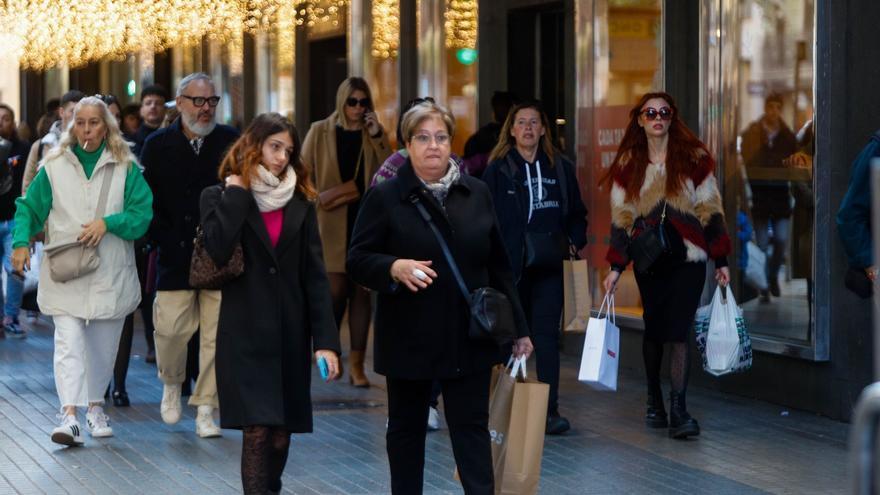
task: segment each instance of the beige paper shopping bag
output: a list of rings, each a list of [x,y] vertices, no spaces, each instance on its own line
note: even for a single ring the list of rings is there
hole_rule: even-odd
[[[493,459],[496,465],[495,478],[495,493],[503,495],[532,495],[537,493],[540,479],[549,393],[549,385],[527,378],[515,380],[510,407],[510,416],[504,440],[500,446],[499,452],[501,459]],[[523,360],[522,364],[523,376],[525,376],[525,364]]]
[[[564,286],[564,313],[562,325],[563,331],[585,331],[590,317],[591,300],[588,265],[586,260],[564,260],[563,264]]]

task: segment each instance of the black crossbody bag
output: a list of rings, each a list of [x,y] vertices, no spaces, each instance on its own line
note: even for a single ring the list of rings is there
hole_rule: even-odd
[[[440,246],[462,294],[468,304],[470,312],[470,323],[468,331],[469,337],[474,340],[492,340],[502,345],[512,341],[517,337],[512,312],[512,307],[506,295],[491,287],[480,287],[471,292],[467,287],[444,237],[433,221],[432,217],[423,204],[417,194],[412,194],[410,199],[432,231]]]
[[[669,243],[664,228],[667,205],[665,201],[659,224],[649,228],[643,216],[641,218],[644,228],[637,238],[631,239],[628,250],[628,253],[633,262],[635,271],[641,274],[647,273],[661,257],[669,251]]]

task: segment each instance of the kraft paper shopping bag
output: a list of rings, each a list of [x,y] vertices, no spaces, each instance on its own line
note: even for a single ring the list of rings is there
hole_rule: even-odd
[[[562,327],[564,331],[582,331],[586,330],[591,310],[591,301],[588,265],[586,260],[564,260],[563,264],[564,286],[564,314]]]

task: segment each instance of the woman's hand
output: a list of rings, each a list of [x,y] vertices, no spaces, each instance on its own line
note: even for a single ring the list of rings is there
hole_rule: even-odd
[[[14,271],[23,275],[25,270],[30,270],[30,248],[24,245],[23,247],[15,248],[11,257],[11,261]]]
[[[604,280],[603,285],[606,293],[613,293],[616,289],[616,285],[621,275],[621,273],[615,270],[611,270],[608,274]]]
[[[232,175],[229,175],[225,180],[227,186],[234,186],[246,189],[248,188],[245,185],[241,176],[236,174]]]
[[[382,132],[382,128],[378,121],[376,113],[371,111],[367,111],[364,115],[364,124],[367,129],[370,136],[372,137],[376,137]]]
[[[82,226],[84,229],[77,239],[77,240],[85,244],[90,247],[96,247],[100,242],[106,233],[107,229],[106,222],[102,219],[98,219]]]
[[[719,285],[726,287],[730,281],[730,275],[729,268],[725,266],[726,267],[717,268],[715,271],[715,278]]]
[[[315,352],[315,357],[316,361],[322,357],[325,359],[328,369],[328,376],[326,381],[336,380],[340,376],[338,355],[334,351],[326,350],[319,350]]]
[[[532,343],[530,337],[524,337],[517,339],[514,343],[512,352],[514,356],[518,358],[521,357],[528,359],[534,348]]]
[[[426,288],[433,283],[433,279],[437,278],[437,273],[430,268],[432,261],[420,261],[409,259],[398,259],[391,265],[390,274],[392,279],[399,283],[403,283],[410,291],[415,292]]]

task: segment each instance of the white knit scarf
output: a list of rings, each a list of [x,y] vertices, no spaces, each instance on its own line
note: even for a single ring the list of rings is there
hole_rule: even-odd
[[[460,177],[460,171],[458,165],[453,158],[449,158],[449,167],[446,174],[437,182],[428,183],[423,180],[422,181],[426,187],[434,196],[440,205],[445,207],[446,199],[450,188],[453,184],[457,183]]]
[[[262,212],[274,211],[283,208],[291,199],[295,191],[296,181],[296,174],[292,166],[288,166],[282,181],[263,166],[260,165],[256,167],[257,172],[251,180],[251,189],[259,209]]]

